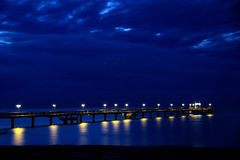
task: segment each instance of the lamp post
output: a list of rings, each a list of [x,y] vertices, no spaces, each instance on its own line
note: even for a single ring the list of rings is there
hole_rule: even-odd
[[[105,102],[103,105],[104,109],[106,109],[107,105]]]
[[[143,102],[142,107],[145,108],[146,106],[145,102],[144,104]]]
[[[57,106],[56,104],[52,104],[53,109],[55,110]]]
[[[213,104],[209,103],[209,107],[213,106],[211,105]]]
[[[115,102],[114,107],[117,108],[118,106],[117,102],[116,104]]]
[[[86,106],[86,104],[81,104],[81,107],[84,109]]]
[[[16,107],[18,111],[19,111],[22,106],[21,104],[17,104]]]
[[[126,110],[128,108],[129,104],[127,103],[125,104]]]
[[[173,107],[173,104],[171,102],[170,106]]]
[[[157,104],[157,107],[160,108],[161,104],[159,104],[161,103]]]
[[[182,104],[182,107],[186,106],[184,105],[186,104]]]

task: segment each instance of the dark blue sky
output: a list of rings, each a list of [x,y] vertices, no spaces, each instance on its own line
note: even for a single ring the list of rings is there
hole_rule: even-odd
[[[200,100],[204,102],[211,102],[215,105],[230,108],[240,99],[240,49],[240,0],[234,0],[121,0],[9,0],[0,0],[0,107],[12,107],[17,103],[21,103],[26,106],[47,106],[52,103],[67,106],[78,105],[82,102],[92,104],[107,102],[127,102],[131,104],[140,103],[155,103],[162,102],[163,104],[189,102]]]

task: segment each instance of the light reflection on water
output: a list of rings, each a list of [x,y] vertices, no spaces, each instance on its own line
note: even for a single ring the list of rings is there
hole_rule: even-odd
[[[88,131],[88,125],[90,124],[86,123],[82,123],[78,125],[79,129],[79,134],[81,135],[78,136],[79,142],[79,144],[88,144],[88,135],[87,137]]]
[[[161,125],[162,118],[160,117],[156,117],[155,120],[158,127],[162,126]]]
[[[129,119],[125,119],[124,121],[123,119],[124,132],[125,133],[127,133],[128,135],[129,132],[131,120]]]
[[[25,139],[24,134],[25,136],[24,131],[25,133],[25,128],[16,128],[12,130],[13,134],[13,141],[12,141],[14,145],[24,145],[24,141]]]
[[[113,121],[112,122],[113,128],[113,132],[116,133],[118,133],[119,132],[120,122],[119,120],[115,120]]]
[[[103,122],[101,122],[101,130],[103,134],[104,134],[108,133],[109,129],[109,122],[105,121]]]
[[[79,125],[79,129],[81,134],[84,134],[88,132],[88,123],[82,123],[80,124]]]
[[[234,134],[237,130],[228,124],[235,123],[237,120],[232,116],[228,119],[216,116],[195,116],[186,116],[171,118],[170,117],[166,118],[161,117],[149,119],[144,118],[139,120],[133,120],[127,119],[127,120],[96,123],[83,123],[76,125],[71,125],[61,126],[53,125],[48,127],[36,128],[19,128],[13,129],[5,135],[0,135],[0,145],[28,145],[35,144],[39,145],[64,144],[80,145],[84,144],[91,145],[154,145],[161,145],[165,146],[167,145],[190,146],[221,146],[232,145],[239,146],[237,138]]]
[[[141,122],[141,126],[143,129],[144,131],[146,129],[147,121],[149,119],[145,118],[141,118],[140,120]]]
[[[50,135],[50,144],[57,144],[58,142],[58,126],[56,125],[51,125],[50,127],[49,125]]]

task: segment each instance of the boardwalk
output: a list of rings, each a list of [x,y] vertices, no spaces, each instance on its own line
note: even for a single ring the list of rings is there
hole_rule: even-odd
[[[53,125],[53,118],[60,118],[58,119],[62,121],[62,124],[76,124],[84,122],[83,119],[84,116],[90,116],[91,118],[91,122],[96,122],[112,120],[134,119],[145,118],[163,117],[172,116],[189,116],[190,114],[197,115],[203,115],[212,114],[212,111],[213,112],[211,107],[200,107],[196,108],[166,108],[144,109],[125,109],[119,110],[115,109],[109,110],[97,110],[75,111],[65,111],[59,112],[61,111],[39,112],[18,112],[0,113],[0,119],[10,119],[11,121],[11,128],[15,128],[15,119],[20,118],[31,118],[31,127],[36,127],[35,124],[35,118],[40,117],[44,117],[49,119],[49,125]],[[100,121],[96,121],[96,116],[100,116],[102,117]],[[110,116],[108,115],[113,115],[114,118],[109,118]]]

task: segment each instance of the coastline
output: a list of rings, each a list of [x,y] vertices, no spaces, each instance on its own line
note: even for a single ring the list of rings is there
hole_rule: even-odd
[[[0,151],[1,159],[25,159],[59,159],[71,160],[80,159],[90,160],[97,159],[117,159],[121,160],[135,159],[180,159],[184,158],[185,160],[190,159],[200,159],[233,158],[237,157],[239,154],[240,148],[215,148],[193,147],[176,147],[162,146],[158,147],[126,146],[108,146],[90,145],[85,146],[59,145],[52,145],[48,146],[0,146]]]

